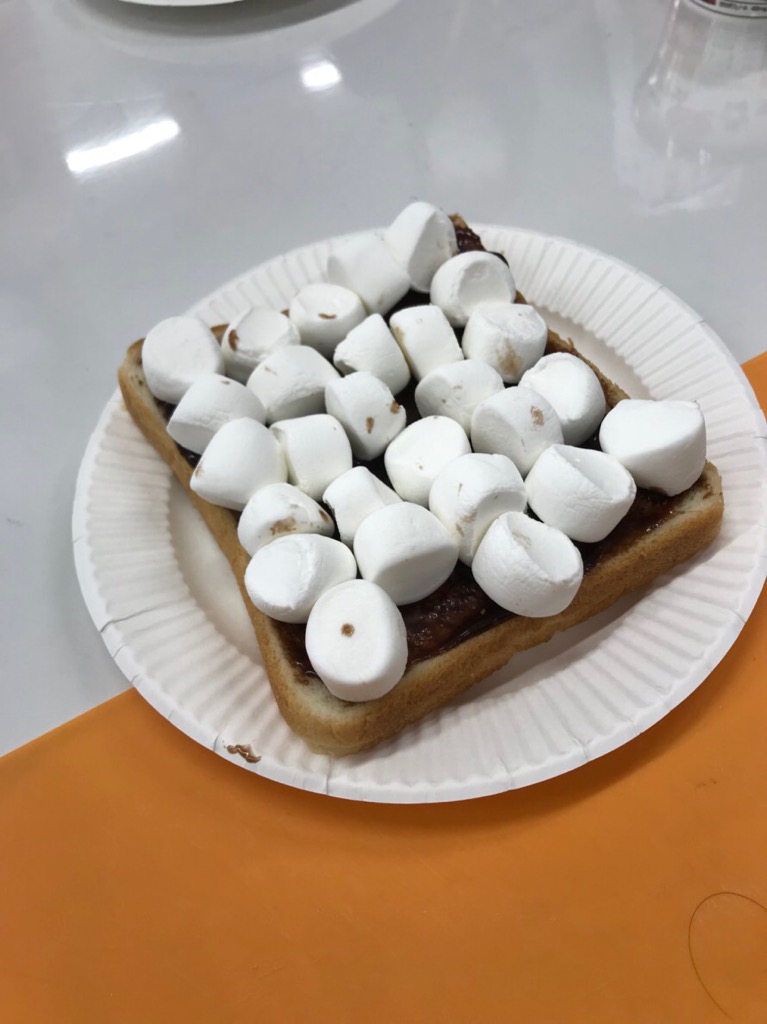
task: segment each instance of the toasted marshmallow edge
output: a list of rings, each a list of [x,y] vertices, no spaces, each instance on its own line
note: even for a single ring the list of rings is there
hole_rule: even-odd
[[[703,415],[697,403],[677,400],[637,400],[627,399],[618,403],[605,417],[600,428],[599,438],[602,449],[616,458],[631,473],[638,487],[659,491],[669,496],[674,496],[691,487],[703,472],[706,460],[706,430]]]
[[[392,334],[400,347],[414,378],[420,379],[436,368],[455,362],[463,361],[464,356],[454,331],[442,310],[433,305],[407,307],[393,314],[389,322]]]
[[[327,261],[326,274],[327,281],[348,288],[360,297],[368,313],[386,313],[409,291],[410,283],[407,273],[396,261],[380,235],[376,233],[365,233],[353,237],[342,243],[330,253]]]
[[[388,446],[384,455],[384,465],[391,484],[397,494],[406,501],[426,506],[428,502],[430,489],[436,477],[447,464],[472,450],[464,429],[456,421],[444,416],[431,416],[417,421],[404,429]]]
[[[458,557],[464,564],[471,565],[478,546],[491,523],[502,514],[509,511],[524,511],[526,504],[525,484],[515,465],[504,455],[471,453],[450,462],[434,480],[429,495],[429,508],[455,538],[458,544]]]
[[[325,412],[325,385],[340,376],[330,362],[314,349],[303,345],[288,348],[273,352],[254,369],[247,382],[247,386],[260,399],[265,410],[267,423]]]
[[[242,418],[225,423],[210,441],[190,479],[190,487],[198,495],[209,502],[241,512],[250,498],[261,487],[273,483],[286,481],[287,471],[284,458],[278,442],[265,426],[251,418]]]
[[[193,382],[204,375],[224,373],[224,359],[214,333],[199,318],[192,316],[178,316],[166,319],[155,325],[148,333],[142,344],[141,354],[142,366],[149,390],[156,399],[177,405]]]
[[[492,302],[479,305],[469,316],[462,340],[463,351],[467,359],[481,360],[493,367],[507,384],[517,383],[525,371],[534,365],[544,354],[548,333],[547,325],[540,315],[532,306],[510,302]]]
[[[306,651],[313,668],[331,694],[343,700],[355,702],[374,700],[391,691],[404,675],[408,656],[406,627],[400,611],[384,590],[367,580],[351,580],[329,589],[319,597],[308,617],[305,636]]]
[[[410,371],[404,356],[381,314],[372,314],[351,330],[335,349],[333,360],[335,367],[344,375],[360,371],[369,372],[384,382],[394,395],[398,394],[410,381]]]
[[[409,277],[411,286],[415,290],[428,293],[434,273],[448,259],[458,252],[455,228],[449,216],[436,206],[424,201],[416,201],[405,208],[392,223],[383,236],[385,243],[398,263],[403,266]]]
[[[235,317],[226,328],[221,347],[227,375],[244,384],[257,365],[273,352],[279,349],[300,344],[301,339],[297,328],[284,314],[268,307],[253,307],[245,310]]]
[[[469,435],[473,411],[480,402],[505,388],[498,372],[486,363],[475,359],[465,359],[435,369],[422,378],[416,387],[414,396],[417,408],[422,417],[433,415],[442,415],[456,420]]]
[[[430,294],[431,302],[442,309],[451,325],[455,327],[465,326],[472,312],[482,303],[493,302],[513,302],[516,296],[516,287],[509,267],[497,256],[491,253],[478,251],[460,253],[444,263],[436,272],[431,283]]]
[[[578,445],[588,439],[596,430],[605,414],[606,404],[603,389],[594,371],[581,359],[569,353],[553,353],[542,358],[521,377],[520,386],[533,390],[546,399],[555,411],[560,422],[565,445]]]
[[[533,390],[520,386],[515,386],[493,395],[477,405],[472,415],[471,438],[472,446],[476,452],[504,454],[514,462],[521,474],[525,477],[541,453],[552,444],[561,444],[563,439],[561,426],[554,410],[544,398]]]
[[[352,468],[352,449],[348,438],[340,422],[333,416],[322,413],[275,422],[270,429],[281,446],[285,458],[289,481],[314,499],[319,499],[328,485],[341,474]]]
[[[246,417],[264,423],[265,412],[259,399],[243,385],[220,374],[209,374],[196,380],[186,392],[172,414],[167,426],[168,433],[176,443],[193,452],[201,454],[219,428],[231,420]]]
[[[315,603],[321,594],[338,584],[355,578],[357,571],[355,559],[348,547],[337,540],[317,534],[295,534],[278,538],[256,551],[245,572],[245,587],[251,600],[258,610],[279,621],[289,623],[305,623]]]
[[[562,531],[572,540],[584,543],[593,543],[603,540],[622,520],[632,505],[636,494],[636,485],[631,475],[614,457],[599,451],[561,445],[553,445],[542,453],[526,478],[525,486],[530,507],[543,522]]]
[[[406,425],[406,411],[394,398],[389,388],[379,379],[363,370],[328,383],[325,389],[325,402],[328,413],[339,420],[348,436],[354,455],[363,460],[370,460],[382,454],[392,440]]]
[[[520,512],[508,512],[496,519],[488,529],[477,550],[472,566],[472,573],[477,583],[488,596],[504,609],[518,615],[536,618],[559,614],[572,602],[580,586],[583,575],[583,565],[580,552],[565,534]]]
[[[444,583],[456,565],[458,552],[457,542],[433,514],[421,506],[406,502],[384,506],[367,516],[358,528],[354,542],[354,551],[362,577],[382,587],[397,605],[405,605],[426,597]]]
[[[351,546],[359,526],[369,514],[386,505],[400,502],[401,498],[365,467],[357,466],[338,476],[327,488],[322,496],[322,500],[330,509],[336,522],[341,540]]]
[[[330,537],[334,531],[333,519],[316,501],[290,483],[274,483],[261,488],[250,498],[240,516],[237,529],[240,545],[252,556],[262,547],[282,536],[295,533],[315,533]]]
[[[289,317],[298,330],[302,343],[316,349],[327,358],[332,358],[336,345],[355,327],[365,319],[366,313],[360,297],[348,288],[328,283],[312,283],[303,287],[292,300],[289,309]]]

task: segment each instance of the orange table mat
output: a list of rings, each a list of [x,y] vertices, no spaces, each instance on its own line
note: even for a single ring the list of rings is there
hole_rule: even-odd
[[[703,686],[650,731],[613,753],[546,784],[481,800],[437,806],[388,806],[353,803],[300,792],[242,771],[191,742],[130,691],[2,759],[0,763],[0,1022],[94,1022],[378,1022],[706,1022],[767,1020],[767,693],[765,684],[767,597],[764,593],[737,643]],[[767,354],[745,367],[758,393],[767,399]]]

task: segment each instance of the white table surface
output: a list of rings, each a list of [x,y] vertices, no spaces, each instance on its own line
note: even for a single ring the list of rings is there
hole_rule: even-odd
[[[666,0],[291,0],[281,3],[252,0],[204,9],[152,8],[110,0],[0,0],[0,413],[2,429],[0,752],[10,750],[123,690],[127,683],[107,653],[82,601],[73,565],[70,520],[76,474],[87,440],[115,384],[115,372],[128,343],[246,268],[286,249],[330,235],[386,223],[413,197],[427,198],[476,222],[510,223],[576,239],[619,257],[661,281],[707,319],[741,362],[764,351],[767,314],[767,20],[735,19]]]

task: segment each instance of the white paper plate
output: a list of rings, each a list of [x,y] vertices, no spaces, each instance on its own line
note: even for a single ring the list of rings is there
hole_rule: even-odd
[[[488,227],[480,230],[487,247],[507,252],[521,291],[634,396],[696,398],[705,412],[710,454],[723,476],[726,511],[722,533],[713,547],[639,597],[633,596],[591,621],[518,658],[468,694],[370,753],[337,760],[311,753],[283,722],[273,701],[252,631],[228,566],[168,469],[141,436],[116,393],[105,409],[87,449],[78,478],[73,520],[75,560],[86,603],[116,663],[142,695],[185,734],[243,767],[286,784],[339,797],[388,802],[434,802],[479,797],[551,778],[620,746],[656,722],[697,687],[733,644],[761,589],[767,563],[767,465],[765,421],[741,369],[702,319],[656,282],[612,258],[568,241],[525,231]],[[292,252],[243,275],[196,306],[194,311],[211,324],[228,320],[253,302],[284,308],[299,286],[320,277],[331,241]],[[259,760],[248,764],[234,747],[249,749]]]

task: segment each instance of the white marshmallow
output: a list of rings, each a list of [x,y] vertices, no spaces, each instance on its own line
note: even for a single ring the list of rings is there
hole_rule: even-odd
[[[482,360],[496,369],[506,383],[517,383],[524,372],[536,363],[544,354],[548,333],[546,323],[537,311],[530,305],[506,302],[494,302],[481,305],[472,312],[468,319],[462,340],[465,358]]]
[[[471,420],[474,409],[483,400],[503,390],[504,386],[500,375],[490,366],[476,359],[466,359],[433,370],[422,379],[415,389],[415,401],[421,416],[444,415],[456,420],[468,434],[471,429]]]
[[[222,349],[227,375],[245,384],[257,365],[273,352],[288,346],[297,346],[301,340],[297,328],[284,314],[267,307],[254,307],[241,312],[227,327],[222,343]]]
[[[454,568],[457,560],[458,547],[456,541],[433,514],[421,506],[405,502],[385,506],[367,516],[358,528],[354,543],[354,551],[362,578],[380,585],[397,605],[408,604],[426,597],[444,583]]]
[[[443,264],[436,272],[433,278],[430,291],[431,302],[443,310],[453,327],[464,327],[470,315],[480,304],[490,302],[513,302],[516,295],[514,279],[507,265],[497,256],[491,253],[479,251],[471,251],[458,254]]]
[[[438,267],[458,251],[455,228],[448,215],[443,211],[427,202],[417,201],[406,207],[393,222],[385,233],[384,240],[397,262],[405,268],[413,289],[428,293],[432,279]]]
[[[363,520],[374,511],[389,504],[400,502],[401,498],[365,467],[357,466],[342,474],[328,486],[322,497],[323,502],[329,506],[334,516],[341,540],[348,545],[352,545],[357,531]]]
[[[670,400],[659,401],[643,400],[625,400],[618,403],[604,418],[599,435],[600,445],[604,451],[614,456],[632,475],[638,486],[660,491],[670,496],[678,494],[693,485],[703,471],[706,460],[706,436],[705,421],[698,405],[693,402]]]
[[[559,614],[573,601],[582,580],[583,564],[579,551],[564,533],[519,512],[510,512],[502,515],[491,524],[477,550],[472,566],[474,578],[483,591],[501,607],[518,615],[538,618]]]
[[[415,378],[421,379],[433,370],[441,366],[463,360],[463,353],[453,330],[441,309],[433,305],[424,305],[405,308],[392,315],[390,319],[390,328]]]
[[[410,283],[407,273],[396,261],[379,234],[367,233],[352,238],[343,243],[330,254],[327,262],[326,277],[329,282],[348,288],[358,295],[369,313],[387,313],[409,290]]]
[[[537,458],[549,445],[563,442],[562,432],[557,416],[550,404],[534,391],[523,387],[511,387],[486,399],[475,408],[472,418],[471,439],[474,451],[504,454],[514,462],[523,477],[528,473]]]
[[[613,457],[599,451],[561,445],[553,445],[540,455],[524,482],[530,507],[543,522],[560,530],[574,541],[590,543],[601,541],[615,528],[631,507],[636,494],[636,484],[628,471]]]
[[[238,511],[242,510],[253,494],[261,487],[286,480],[287,472],[284,458],[279,445],[268,429],[254,419],[244,418],[231,421],[223,425],[212,438],[192,475],[190,484],[193,491],[207,501]]]
[[[247,386],[261,401],[265,410],[267,423],[323,412],[325,406],[324,393],[327,382],[338,379],[339,375],[332,365],[314,349],[301,345],[281,349],[266,357],[256,368],[248,379]]]
[[[333,360],[337,369],[344,374],[360,371],[369,372],[383,381],[394,395],[398,394],[410,381],[410,372],[405,357],[383,318],[380,314],[373,314],[352,330],[336,348]]]
[[[192,316],[178,316],[163,320],[151,329],[144,340],[141,353],[142,365],[149,389],[155,398],[176,405],[195,380],[209,374],[221,374],[224,370],[224,359],[214,334],[201,320]]]
[[[404,500],[426,506],[428,502],[430,489],[436,477],[451,461],[472,451],[464,429],[456,422],[445,416],[429,416],[410,425],[389,444],[384,457],[385,468],[393,488]]]
[[[348,438],[341,424],[335,417],[325,414],[316,414],[303,417],[279,421],[271,426],[271,431],[281,445],[287,466],[288,480],[314,499],[319,499],[328,485],[340,475],[352,468],[352,452]]]
[[[334,525],[331,516],[315,501],[292,484],[284,483],[274,483],[261,488],[250,498],[240,516],[237,531],[240,544],[252,556],[263,546],[286,534],[302,533],[315,533],[330,537],[333,533]]]
[[[328,383],[325,392],[325,400],[328,412],[339,420],[346,431],[354,454],[359,458],[367,461],[380,455],[395,436],[404,428],[406,421],[406,411],[394,398],[389,388],[380,380],[369,373],[361,371]]]
[[[515,465],[504,455],[471,453],[463,456],[448,464],[435,479],[429,494],[429,508],[455,538],[459,548],[458,557],[464,564],[471,565],[478,546],[491,523],[501,514],[510,511],[523,511],[526,504],[525,485]]]
[[[560,422],[565,443],[569,445],[579,445],[594,433],[605,414],[606,404],[603,390],[595,373],[582,359],[567,353],[553,353],[542,358],[531,368],[525,372],[519,385],[533,390],[546,399],[555,411]]]
[[[196,380],[185,393],[169,420],[167,428],[169,434],[176,443],[193,452],[201,454],[217,430],[227,422],[245,417],[264,423],[265,414],[262,404],[256,396],[243,385],[219,374],[209,374]]]
[[[366,314],[360,298],[352,291],[339,285],[324,283],[313,283],[303,287],[290,303],[289,315],[300,334],[301,342],[316,349],[328,359],[332,358],[336,346],[351,330],[365,319]]]
[[[330,692],[342,700],[357,702],[376,699],[391,691],[404,674],[408,656],[407,633],[402,615],[390,597],[379,586],[364,580],[353,580],[337,585],[320,596],[309,615],[305,636],[306,651],[314,670]]]
[[[347,546],[327,536],[306,533],[283,536],[260,548],[252,558],[245,572],[245,586],[252,603],[263,613],[281,622],[305,623],[315,603],[324,592],[339,584],[355,578],[357,571],[356,560]]]

